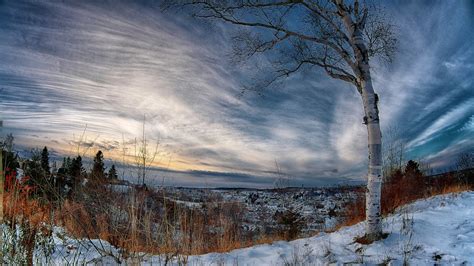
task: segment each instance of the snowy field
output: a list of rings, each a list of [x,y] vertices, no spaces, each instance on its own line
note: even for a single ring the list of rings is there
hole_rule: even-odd
[[[359,264],[368,264],[389,263],[393,265],[402,265],[405,260],[412,265],[432,265],[436,263],[454,265],[474,265],[474,206],[474,192],[466,192],[461,194],[438,196],[425,200],[421,200],[402,208],[395,214],[385,219],[384,224],[384,231],[390,233],[387,238],[367,246],[355,243],[354,238],[364,235],[364,227],[363,223],[341,229],[332,233],[322,233],[316,236],[288,242],[281,241],[270,244],[235,250],[227,253],[214,253],[196,256],[174,258],[172,264],[177,265],[184,260],[190,265],[324,265],[330,263],[342,264],[346,263]],[[65,263],[112,265],[118,264],[109,254],[118,254],[117,250],[103,241],[79,241],[68,238],[58,229],[55,234],[56,248],[52,260],[44,263],[60,265]],[[166,258],[162,256],[142,255],[139,260],[140,265],[164,265]]]

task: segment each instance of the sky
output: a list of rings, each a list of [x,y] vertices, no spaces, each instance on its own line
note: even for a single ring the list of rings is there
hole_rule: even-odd
[[[150,175],[150,182],[184,186],[271,187],[281,177],[289,178],[292,186],[311,186],[364,181],[367,166],[367,132],[362,122],[363,112],[360,97],[355,89],[344,82],[330,79],[318,70],[296,74],[260,94],[249,92],[242,95],[241,91],[251,79],[261,75],[258,61],[237,65],[231,63],[232,37],[237,30],[229,25],[199,21],[182,12],[162,12],[157,6],[145,1],[26,1],[0,1],[0,118],[3,122],[2,134],[13,133],[18,150],[47,146],[56,157],[78,154],[90,156],[101,149],[107,158],[116,163],[130,161],[145,130],[149,154],[157,152]],[[471,1],[381,1],[396,28],[399,44],[393,63],[371,62],[375,89],[380,96],[380,111],[382,131],[385,137],[395,130],[406,145],[406,159],[423,159],[438,171],[452,168],[459,154],[474,151],[474,6]]]

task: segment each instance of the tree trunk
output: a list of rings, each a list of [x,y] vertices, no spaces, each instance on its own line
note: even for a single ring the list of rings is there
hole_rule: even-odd
[[[366,199],[366,221],[367,225],[366,232],[366,238],[372,241],[379,240],[382,236],[381,205],[381,188],[383,176],[382,147],[381,132],[379,123],[378,96],[374,91],[372,84],[367,46],[363,36],[363,32],[364,22],[354,22],[344,9],[342,12],[342,17],[346,28],[351,36],[350,40],[356,60],[356,67],[353,69],[358,79],[358,90],[362,97],[365,116],[364,117],[364,124],[366,124],[368,133],[368,153],[369,160]]]
[[[365,112],[364,123],[366,124],[368,133],[368,148],[369,158],[368,175],[366,197],[366,206],[367,238],[371,240],[378,240],[382,235],[381,210],[381,188],[383,175],[382,172],[382,147],[381,132],[379,123],[378,98],[373,89],[370,75],[368,80],[362,80],[362,98]]]

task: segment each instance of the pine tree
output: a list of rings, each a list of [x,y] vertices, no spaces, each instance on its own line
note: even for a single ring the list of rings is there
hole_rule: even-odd
[[[61,168],[63,168],[65,172],[65,174],[71,174],[70,170],[71,168],[71,158],[69,157],[65,158],[63,158],[63,162]]]
[[[116,180],[118,179],[118,175],[116,170],[115,165],[112,165],[108,173],[108,178],[111,180]]]
[[[404,179],[403,181],[406,186],[404,193],[414,198],[421,197],[424,185],[424,180],[422,172],[419,169],[419,165],[420,164],[415,161],[411,160],[409,160],[406,165],[404,175]]]
[[[72,191],[75,191],[78,185],[82,179],[85,175],[85,171],[83,167],[82,161],[82,157],[81,156],[77,156],[77,157],[72,159],[72,161],[68,156],[68,160],[70,161],[69,165],[68,174],[70,175],[67,183],[71,188]]]
[[[41,156],[41,166],[45,172],[46,175],[50,175],[51,174],[50,170],[49,161],[49,153],[47,148],[46,145],[42,151]]]
[[[39,151],[35,149],[32,152],[31,160],[30,158],[24,165],[24,174],[28,177],[27,184],[34,187],[34,191],[33,194],[37,196],[43,194],[44,196],[48,188],[48,181],[46,177],[46,174],[42,166],[42,160],[41,155]]]
[[[69,167],[69,171],[68,171],[70,175],[76,178],[80,178],[83,174],[84,170],[82,163],[82,158],[81,156],[77,156],[77,157],[72,159]]]
[[[17,168],[20,168],[19,159],[17,154],[4,149],[2,150],[0,146],[0,150],[2,154],[2,159],[0,162],[4,170],[4,174],[8,176],[9,175],[11,175],[17,171]]]
[[[409,160],[405,168],[405,174],[406,176],[414,178],[422,176],[422,172],[419,169],[419,165],[416,161],[410,160]]]
[[[8,134],[3,141],[0,141],[0,159],[1,157],[0,163],[1,167],[0,168],[0,172],[2,168],[3,170],[3,174],[7,175],[6,176],[14,174],[20,166],[19,161],[18,155],[13,151],[14,142],[14,138],[12,134]]]
[[[105,168],[103,159],[103,155],[102,151],[99,150],[96,155],[94,159],[94,162],[91,174],[92,177],[98,179],[104,179],[105,177]]]

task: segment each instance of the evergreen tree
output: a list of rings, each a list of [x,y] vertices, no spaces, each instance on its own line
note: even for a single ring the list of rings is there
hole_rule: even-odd
[[[116,170],[115,165],[112,165],[108,173],[108,178],[112,180],[116,180],[118,179],[118,175]]]
[[[291,240],[295,238],[300,234],[305,222],[304,217],[297,211],[290,209],[285,211],[278,211],[274,214],[274,218],[277,222],[280,228],[281,234],[286,236],[287,240]]]
[[[405,168],[404,177],[404,183],[406,187],[404,193],[407,193],[407,195],[411,195],[413,196],[418,195],[418,197],[421,196],[420,191],[421,193],[423,186],[424,188],[424,180],[423,175],[419,168],[419,164],[415,161],[411,160],[409,160]]]
[[[2,159],[0,162],[1,163],[4,170],[5,175],[10,175],[17,171],[17,170],[20,166],[18,159],[18,155],[16,153],[7,151],[8,150],[1,150],[1,146],[0,148],[1,153],[2,151]]]
[[[49,153],[47,148],[46,145],[42,151],[41,156],[41,166],[45,172],[47,176],[51,174],[50,170],[49,161]]]
[[[69,167],[69,171],[68,171],[71,176],[75,178],[79,178],[83,176],[84,170],[82,162],[82,158],[81,156],[77,156],[77,157],[72,159],[70,164]]]
[[[65,174],[72,174],[70,173],[71,165],[71,158],[69,157],[65,157],[64,159],[63,157],[63,162],[61,167],[63,170]]]
[[[405,168],[405,174],[407,177],[411,177],[414,178],[422,176],[422,173],[419,168],[419,164],[415,161],[411,160],[409,160]]]
[[[10,175],[17,171],[15,170],[20,167],[19,161],[18,160],[18,156],[13,150],[13,146],[14,138],[12,134],[8,134],[2,142],[0,139],[0,144],[1,158],[0,163],[2,167],[3,171],[5,175]]]
[[[81,156],[77,156],[77,157],[72,159],[72,160],[68,157],[70,161],[69,165],[69,169],[67,171],[69,175],[66,182],[71,189],[72,192],[74,192],[84,176],[85,176],[85,170],[83,167],[82,161],[82,157]]]
[[[94,159],[94,162],[91,174],[92,177],[98,179],[104,179],[105,177],[105,169],[103,155],[102,151],[99,150],[96,155]]]
[[[24,173],[27,178],[28,176],[27,184],[34,187],[34,194],[37,196],[41,195],[45,195],[49,186],[47,177],[45,172],[42,166],[42,158],[40,152],[37,150],[33,150],[31,158],[25,163],[24,168]]]

